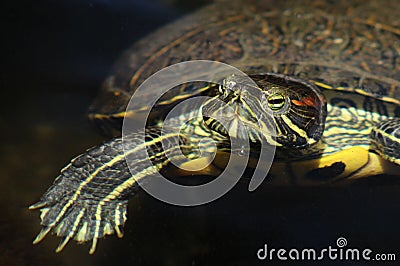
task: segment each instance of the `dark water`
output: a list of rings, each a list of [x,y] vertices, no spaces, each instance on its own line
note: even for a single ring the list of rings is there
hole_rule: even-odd
[[[28,212],[27,207],[36,201],[52,182],[59,171],[71,158],[103,140],[86,120],[85,112],[117,56],[134,41],[157,27],[181,15],[191,8],[183,1],[171,5],[164,2],[142,1],[83,1],[65,1],[26,1],[2,4],[4,56],[1,75],[2,99],[0,120],[2,127],[0,194],[0,265],[107,265],[120,263],[136,265],[250,265],[259,263],[255,253],[266,243],[273,248],[311,248],[319,249],[335,245],[337,237],[346,237],[349,248],[369,248],[378,253],[395,253],[400,260],[398,240],[400,233],[399,197],[400,181],[392,177],[382,176],[368,179],[351,185],[338,187],[272,187],[266,182],[253,193],[247,192],[246,183],[242,183],[224,197],[208,205],[192,208],[173,207],[160,202],[141,192],[130,203],[124,239],[116,239],[115,235],[101,240],[94,256],[87,255],[90,245],[78,245],[72,241],[61,254],[53,253],[60,239],[48,237],[38,246],[30,244],[40,229],[38,212]],[[274,262],[265,261],[261,263],[270,265]],[[342,265],[352,265],[348,260]],[[292,262],[288,265],[297,265],[301,263]]]

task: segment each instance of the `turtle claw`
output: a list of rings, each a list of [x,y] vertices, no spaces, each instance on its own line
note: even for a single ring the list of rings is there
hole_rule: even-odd
[[[50,231],[52,227],[43,227],[42,229],[35,239],[34,238],[33,244],[36,244],[42,241],[45,237]]]
[[[40,201],[34,204],[30,205],[28,209],[31,210],[35,210],[46,206],[47,204],[48,203],[44,201]]]
[[[123,152],[119,148],[120,141],[115,142],[106,143],[96,148],[90,150],[74,159],[71,163],[62,170],[60,175],[56,178],[53,184],[44,194],[39,201],[28,208],[31,210],[39,209],[41,213],[40,217],[42,229],[33,242],[35,245],[42,240],[52,231],[55,235],[62,238],[58,246],[55,251],[60,252],[64,249],[71,239],[75,239],[78,243],[82,243],[92,241],[92,245],[89,251],[90,255],[94,253],[97,245],[98,239],[116,232],[119,237],[122,237],[122,228],[127,218],[126,213],[128,192],[123,189],[116,194],[111,193],[114,188],[119,188],[131,175],[126,167],[117,172],[110,162],[119,163],[119,159],[115,162],[110,158],[119,153],[123,164]],[[105,157],[99,155],[104,153],[104,150],[113,151],[113,156],[106,155]],[[110,186],[104,184],[106,179],[110,181]],[[109,197],[104,198],[105,192]],[[118,229],[114,230],[117,225]]]

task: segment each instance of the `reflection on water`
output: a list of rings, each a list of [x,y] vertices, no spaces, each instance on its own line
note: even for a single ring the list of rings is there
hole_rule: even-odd
[[[192,208],[173,207],[160,202],[143,193],[139,193],[130,203],[129,218],[125,228],[125,236],[122,240],[112,236],[100,241],[95,255],[88,256],[89,245],[80,246],[72,241],[61,254],[53,253],[60,239],[49,237],[36,247],[30,243],[40,230],[38,212],[28,212],[27,206],[35,201],[48,187],[65,163],[85,149],[102,142],[102,138],[88,124],[84,115],[115,57],[136,38],[177,15],[178,11],[165,12],[166,7],[157,7],[156,12],[147,5],[135,5],[123,13],[106,8],[110,1],[91,1],[82,7],[75,1],[67,5],[46,3],[41,7],[32,7],[32,2],[26,2],[26,11],[10,5],[7,19],[9,23],[7,69],[2,75],[3,110],[0,121],[3,125],[0,166],[2,170],[1,184],[0,216],[1,224],[0,265],[34,265],[38,264],[79,265],[103,265],[119,262],[131,263],[136,265],[151,264],[162,262],[167,265],[203,265],[227,263],[244,265],[256,260],[256,251],[265,243],[278,247],[323,247],[334,244],[338,236],[346,237],[350,246],[364,248],[368,247],[379,252],[396,253],[400,234],[399,197],[400,181],[396,178],[381,176],[340,187],[285,187],[269,186],[267,181],[253,193],[247,192],[247,183],[242,183],[224,197],[208,205]],[[143,21],[147,14],[142,9],[156,17],[145,29]],[[106,17],[112,23],[120,25],[121,32],[115,34],[111,26],[107,27]],[[140,26],[142,32],[127,30],[135,24]],[[112,38],[126,41],[122,43],[112,42]],[[134,21],[135,14],[142,22]],[[133,35],[127,39],[123,35]]]

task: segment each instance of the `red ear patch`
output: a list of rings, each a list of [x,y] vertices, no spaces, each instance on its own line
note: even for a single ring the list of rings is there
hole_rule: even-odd
[[[302,98],[299,102],[299,100],[292,100],[292,103],[298,106],[308,106],[317,107],[318,103],[316,101],[315,97],[306,97]]]

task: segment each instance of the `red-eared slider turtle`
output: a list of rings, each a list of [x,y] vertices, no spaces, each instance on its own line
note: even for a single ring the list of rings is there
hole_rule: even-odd
[[[117,137],[80,155],[64,168],[51,187],[31,209],[41,209],[42,230],[33,243],[38,243],[51,231],[63,238],[56,251],[61,251],[71,238],[79,242],[92,241],[91,254],[95,251],[98,238],[115,233],[121,238],[126,216],[127,202],[138,186],[134,178],[144,178],[169,164],[164,150],[160,149],[161,136],[159,119],[166,107],[188,97],[205,93],[236,108],[236,116],[225,117],[229,121],[242,121],[253,145],[264,137],[277,146],[277,159],[272,170],[283,168],[299,182],[329,181],[347,177],[354,178],[383,173],[399,175],[400,152],[400,7],[396,1],[236,1],[220,1],[176,22],[166,26],[135,44],[120,60],[114,73],[105,82],[100,95],[91,108],[90,115],[102,127],[120,129],[123,116],[136,117],[142,110],[125,111],[129,99],[140,84],[153,73],[168,65],[186,60],[205,59],[227,62],[248,73],[258,86],[251,86],[236,76],[226,76],[225,86],[182,87],[164,96],[158,106],[159,112],[148,121],[150,133],[144,146],[132,145],[129,151],[137,160],[137,174],[128,171],[121,139]],[[206,136],[223,143],[228,140],[227,131],[238,131],[238,128],[223,129],[213,119],[200,116],[180,129],[181,143],[188,152]],[[276,126],[277,135],[269,137],[256,121],[261,116],[261,125],[271,123]],[[143,169],[140,163],[146,148],[155,166]],[[211,99],[205,106],[216,113],[219,109]]]

